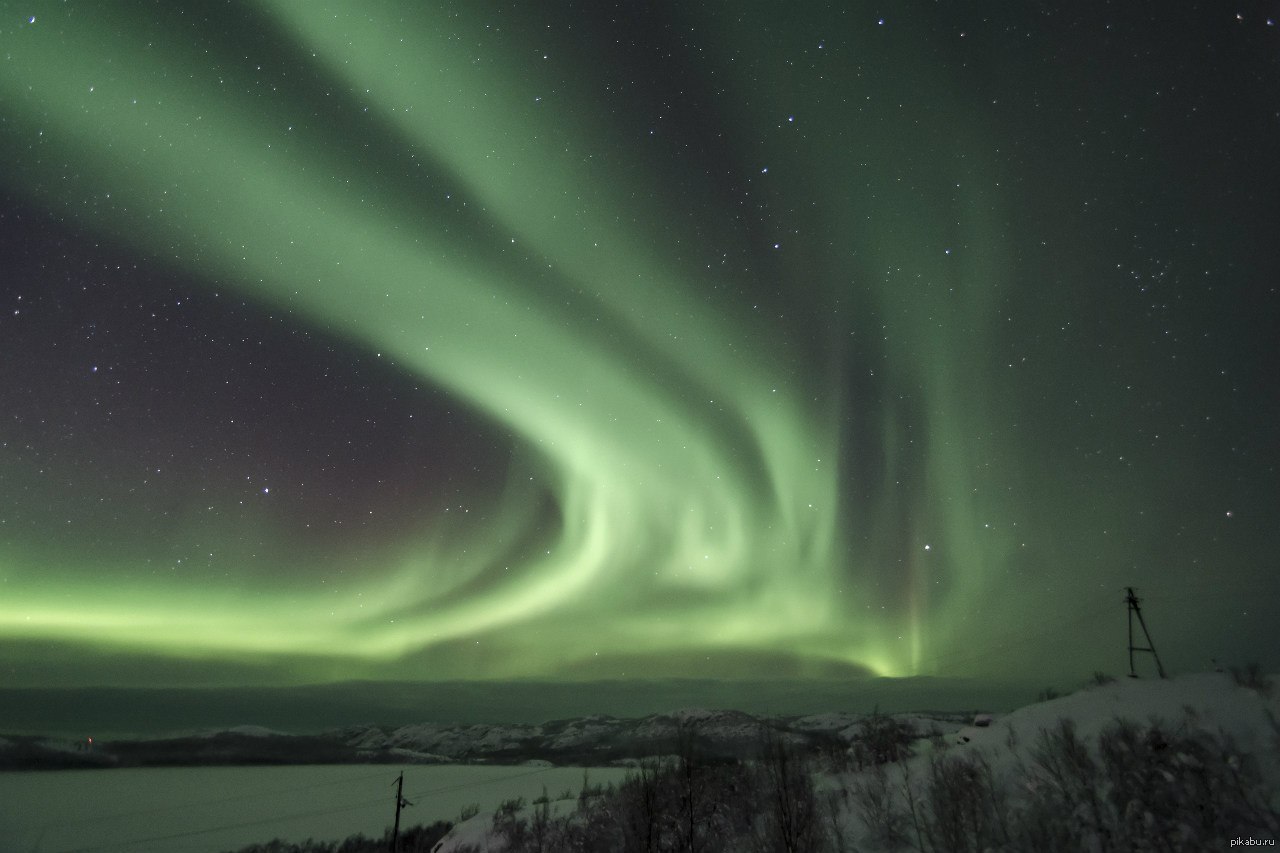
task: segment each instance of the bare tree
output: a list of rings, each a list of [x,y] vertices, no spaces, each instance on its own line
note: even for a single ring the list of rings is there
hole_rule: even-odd
[[[813,780],[805,757],[776,730],[761,726],[759,769],[766,822],[764,836],[768,849],[796,853],[818,853],[826,848]]]

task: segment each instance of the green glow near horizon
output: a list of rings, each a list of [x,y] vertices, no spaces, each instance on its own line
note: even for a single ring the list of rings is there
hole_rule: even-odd
[[[15,553],[0,554],[10,592],[0,613],[0,637],[67,640],[164,654],[294,656],[347,660],[345,672],[426,652],[423,676],[554,674],[594,657],[743,651],[862,666],[885,676],[928,672],[933,633],[949,638],[961,604],[979,596],[1012,543],[1002,535],[979,536],[983,514],[1003,504],[975,475],[993,452],[981,445],[984,407],[995,406],[974,362],[987,337],[999,284],[999,256],[975,250],[954,259],[940,251],[944,232],[953,243],[992,244],[991,201],[963,190],[949,210],[930,208],[955,178],[939,165],[936,187],[900,188],[886,176],[870,194],[826,193],[807,212],[850,241],[821,259],[780,259],[777,271],[808,298],[836,306],[864,270],[877,271],[870,288],[891,385],[915,399],[924,419],[907,435],[906,410],[881,410],[884,470],[863,473],[841,454],[845,396],[840,377],[865,366],[801,365],[765,319],[708,286],[734,277],[700,262],[720,240],[744,240],[727,220],[709,220],[701,237],[684,229],[688,186],[666,191],[672,175],[661,159],[610,126],[588,87],[553,76],[554,62],[492,53],[476,63],[469,46],[399,12],[399,3],[261,3],[343,93],[360,100],[418,156],[446,174],[451,198],[424,199],[414,187],[398,188],[348,159],[340,135],[270,94],[248,97],[249,69],[213,70],[178,38],[161,43],[92,6],[30,26],[12,37],[0,85],[19,135],[33,145],[18,182],[26,193],[56,211],[268,304],[283,308],[424,378],[515,433],[521,446],[510,490],[464,553],[432,525],[370,577],[345,582],[360,600],[243,573],[166,589],[130,566],[64,566],[52,583]],[[901,156],[928,158],[937,141],[907,142],[894,126],[871,139],[851,114],[842,133],[810,143],[803,156],[759,152],[774,174],[759,193],[781,200],[795,187],[867,183],[833,139],[858,140],[884,166]],[[910,463],[925,484],[909,507],[883,507],[883,517],[849,519],[841,478],[899,477]],[[544,550],[504,567],[501,547],[530,522],[521,504],[550,492],[562,518]],[[839,349],[858,319],[830,312],[830,328],[796,331],[805,350]],[[883,577],[908,572],[909,603],[899,610],[865,606]],[[462,641],[494,649],[478,665],[429,656]],[[781,86],[755,94],[761,112],[800,111]],[[462,199],[489,231],[460,240],[454,211]],[[83,577],[102,570],[116,579],[110,592],[80,590]],[[110,197],[108,214],[75,208],[75,199]],[[850,542],[849,527],[864,532],[874,547]],[[944,114],[929,132],[953,131]],[[898,561],[880,565],[899,541]]]

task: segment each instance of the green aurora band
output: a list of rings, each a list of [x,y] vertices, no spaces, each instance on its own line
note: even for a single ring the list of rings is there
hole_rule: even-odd
[[[908,675],[935,672],[941,648],[964,633],[970,603],[989,597],[1018,541],[1010,526],[1012,474],[993,427],[1008,405],[991,387],[986,364],[1002,290],[1000,190],[960,97],[910,101],[920,87],[946,88],[923,60],[868,96],[845,82],[892,50],[876,31],[829,50],[800,25],[772,37],[757,26],[684,15],[690,32],[708,32],[700,58],[739,114],[726,123],[767,129],[721,143],[744,168],[738,179],[759,213],[748,216],[696,162],[635,128],[588,70],[607,50],[575,42],[575,34],[478,7],[431,13],[401,2],[260,2],[245,27],[269,31],[312,64],[276,87],[246,50],[200,43],[178,15],[89,2],[37,11],[38,21],[11,31],[1,83],[12,188],[55,214],[364,349],[429,382],[515,436],[509,482],[476,522],[424,522],[420,535],[335,591],[248,568],[166,584],[139,567],[92,560],[50,570],[0,553],[7,584],[0,638],[210,660],[291,660],[298,679],[370,674],[492,677],[759,671]],[[858,396],[870,386],[906,389],[871,406]],[[365,126],[328,104],[363,104]],[[549,498],[557,521],[549,527],[534,508]]]

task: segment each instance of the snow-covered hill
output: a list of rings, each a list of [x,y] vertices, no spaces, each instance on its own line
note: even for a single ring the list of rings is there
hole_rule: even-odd
[[[1033,743],[1039,733],[1053,728],[1063,719],[1071,720],[1080,739],[1092,741],[1119,718],[1141,723],[1157,721],[1170,728],[1190,726],[1229,736],[1241,753],[1274,758],[1280,736],[1280,695],[1270,695],[1238,686],[1224,673],[1188,674],[1167,680],[1120,679],[1110,683],[1088,687],[1073,694],[1030,705],[999,718],[986,728],[965,727],[958,733],[961,747],[982,752],[1001,767],[1022,752],[1016,745]]]
[[[1151,849],[1198,850],[1210,839],[1226,850],[1232,840],[1274,842],[1280,821],[1280,700],[1259,681],[1247,688],[1225,673],[1209,673],[1159,680],[1124,679],[1090,686],[1071,695],[1040,702],[974,726],[944,715],[901,715],[917,733],[934,732],[933,738],[917,741],[908,760],[869,768],[836,770],[812,764],[815,814],[825,849],[947,850],[960,843],[947,833],[961,832],[980,849],[1102,849],[1146,837]],[[440,853],[500,850],[511,836],[511,819],[483,813],[457,825],[439,848]],[[631,726],[633,732],[671,732],[663,726],[683,721],[726,742],[745,734],[744,721],[734,714],[702,713],[651,718]],[[598,826],[602,814],[623,814],[634,803],[621,794],[606,807],[592,811],[573,802],[552,803],[545,815],[565,833],[573,827]],[[865,732],[859,715],[829,714],[788,720],[788,730],[854,741]],[[659,778],[667,785],[678,784],[678,774]],[[957,819],[956,805],[976,813]]]
[[[791,741],[814,748],[841,749],[850,743],[861,715],[845,713],[795,717],[758,717],[732,710],[689,709],[637,718],[619,718],[600,715],[528,725],[468,725],[422,724],[391,728],[375,726],[348,727],[327,733],[332,739],[370,754],[389,749],[404,749],[441,756],[446,760],[497,763],[518,763],[529,760],[543,760],[564,765],[603,765],[632,762],[641,758],[674,752],[682,733],[696,734],[699,749],[713,757],[746,759],[755,756],[763,727],[784,733]],[[953,732],[961,726],[956,718],[947,716],[899,715],[922,735]]]
[[[861,715],[845,713],[797,717],[757,717],[739,711],[690,709],[636,718],[622,718],[598,715],[533,724],[463,724],[429,723],[392,727],[373,725],[351,726],[309,735],[295,735],[252,725],[149,739],[90,742],[19,735],[0,741],[0,769],[36,769],[54,767],[248,765],[252,764],[471,763],[520,765],[533,760],[563,766],[627,765],[643,758],[675,752],[681,737],[696,734],[697,748],[708,757],[719,759],[749,759],[757,753],[762,729],[779,732],[791,742],[812,750],[841,752],[849,745]],[[958,718],[901,715],[921,736],[958,730]]]

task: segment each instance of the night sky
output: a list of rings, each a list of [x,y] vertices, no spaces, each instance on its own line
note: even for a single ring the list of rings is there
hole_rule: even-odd
[[[1164,664],[1175,672],[1253,661],[1280,666],[1280,488],[1280,7],[1275,3],[539,3],[295,0],[216,2],[0,1],[0,686],[240,687],[353,681],[763,679],[798,682],[915,675],[1072,685],[1095,671],[1127,671],[1124,586],[1136,585]]]

